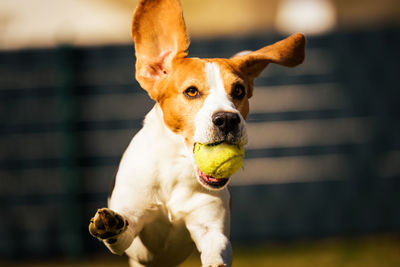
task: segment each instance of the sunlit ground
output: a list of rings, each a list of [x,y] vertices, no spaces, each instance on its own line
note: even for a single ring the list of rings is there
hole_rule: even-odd
[[[334,267],[352,267],[356,266],[365,267],[390,267],[400,266],[400,234],[395,235],[384,235],[343,239],[337,238],[333,238],[315,241],[307,241],[284,243],[270,243],[253,247],[247,246],[234,245],[234,258],[233,267],[252,267],[256,266],[267,267],[309,267],[313,266]],[[52,266],[69,267],[117,267],[128,266],[126,258],[116,256],[104,258],[99,257],[76,262],[54,261],[29,263],[23,262],[18,263],[0,262],[0,266],[18,266],[22,267],[33,266],[39,266],[48,267]],[[199,267],[200,263],[198,253],[191,256],[181,267]]]

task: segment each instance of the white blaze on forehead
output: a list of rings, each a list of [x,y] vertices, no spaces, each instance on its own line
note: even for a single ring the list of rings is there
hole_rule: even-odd
[[[207,84],[209,88],[209,94],[204,102],[203,109],[206,105],[209,110],[218,111],[228,111],[237,112],[236,108],[232,102],[229,98],[225,90],[224,83],[222,79],[219,66],[215,63],[206,63],[205,70],[206,72]]]
[[[206,63],[205,69],[206,73],[207,82],[210,92],[209,96],[208,96],[207,100],[224,100],[224,102],[230,102],[228,103],[224,103],[232,106],[233,104],[229,101],[225,90],[223,81],[220,73],[220,69],[218,65],[215,63]]]
[[[209,94],[205,100],[202,107],[197,114],[195,120],[195,130],[194,141],[201,143],[210,143],[215,142],[213,134],[215,134],[213,130],[214,126],[212,119],[213,114],[220,111],[233,112],[240,114],[237,110],[232,102],[229,98],[225,90],[223,79],[222,79],[219,66],[215,63],[206,63],[205,68],[207,83],[209,91]]]

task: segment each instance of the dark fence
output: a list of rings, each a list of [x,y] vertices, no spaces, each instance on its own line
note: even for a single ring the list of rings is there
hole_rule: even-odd
[[[398,232],[400,228],[400,89],[398,84],[400,51],[399,29],[346,33],[340,32],[325,36],[308,38],[307,60],[301,67],[290,69],[270,65],[257,81],[248,122],[250,140],[244,170],[233,178],[233,199],[232,240],[238,242],[246,242],[382,232]],[[132,137],[140,128],[143,117],[153,104],[134,80],[134,54],[132,46],[120,46],[81,48],[64,46],[55,49],[0,52],[0,205],[1,209],[0,232],[0,257],[7,259],[57,256],[78,257],[97,251],[107,251],[87,231],[88,221],[98,207],[105,206],[108,190],[123,152]],[[256,49],[280,39],[280,36],[227,39],[192,41],[191,56],[212,57],[228,57],[241,50]]]

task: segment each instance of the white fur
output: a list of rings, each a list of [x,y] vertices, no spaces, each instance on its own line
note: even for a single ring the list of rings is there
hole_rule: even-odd
[[[153,262],[151,266],[175,266],[192,252],[193,242],[201,254],[201,258],[203,266],[217,266],[223,263],[230,267],[232,256],[232,252],[229,240],[230,224],[230,216],[229,203],[230,195],[227,188],[217,191],[208,191],[197,181],[195,171],[192,152],[187,149],[182,137],[171,132],[165,125],[161,108],[156,104],[146,117],[144,126],[133,139],[127,149],[121,162],[116,179],[116,184],[109,202],[109,208],[123,216],[129,223],[128,229],[117,237],[117,242],[113,244],[104,243],[114,254],[121,254],[125,252],[130,258],[130,266],[143,266],[147,262]],[[210,73],[209,80],[214,89],[213,95],[222,99],[219,90],[222,83]],[[218,108],[234,108],[225,100]],[[211,109],[212,104],[208,104],[207,110]],[[214,65],[207,68],[215,69]],[[217,100],[210,98],[209,102]]]
[[[236,57],[243,56],[247,55],[253,52],[254,51],[248,50],[243,51],[239,52],[232,56],[232,57]]]
[[[205,144],[217,142],[222,140],[216,140],[214,134],[213,130],[215,126],[212,121],[212,115],[217,112],[221,111],[237,113],[240,117],[241,121],[239,126],[241,139],[239,143],[244,144],[247,142],[247,137],[245,129],[245,122],[240,113],[229,98],[225,90],[223,80],[221,76],[219,66],[215,63],[206,63],[205,69],[208,87],[209,87],[209,93],[202,107],[197,114],[195,120],[195,127],[194,142]]]

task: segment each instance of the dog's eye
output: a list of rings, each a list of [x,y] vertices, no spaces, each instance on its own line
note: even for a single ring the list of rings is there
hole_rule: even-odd
[[[199,96],[200,94],[197,88],[193,86],[192,86],[188,88],[184,91],[184,95],[188,97],[189,98],[195,98]]]
[[[235,99],[242,99],[245,95],[246,93],[244,85],[240,84],[235,84],[231,93],[231,96]]]

